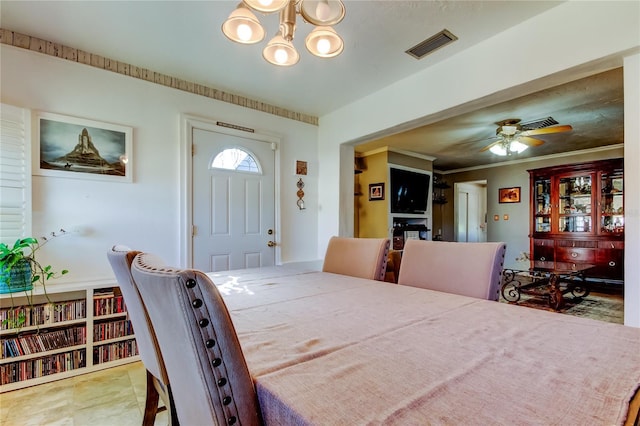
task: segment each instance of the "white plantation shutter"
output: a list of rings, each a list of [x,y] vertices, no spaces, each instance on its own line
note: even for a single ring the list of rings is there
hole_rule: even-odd
[[[25,109],[5,104],[0,104],[0,241],[11,245],[15,240],[29,235],[31,230],[31,187],[30,112]]]

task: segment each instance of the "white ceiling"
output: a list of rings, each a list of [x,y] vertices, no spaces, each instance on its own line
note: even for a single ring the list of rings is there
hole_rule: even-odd
[[[3,1],[0,8],[2,28],[20,32],[184,79],[286,108],[294,111],[320,116],[412,74],[560,3],[551,1],[346,1],[346,18],[335,27],[346,43],[344,52],[334,59],[319,59],[307,53],[303,40],[312,28],[299,17],[294,43],[301,55],[300,61],[295,67],[283,68],[268,64],[262,57],[262,49],[278,29],[278,14],[258,15],[267,33],[264,41],[257,45],[239,45],[228,40],[219,29],[239,1]],[[445,28],[459,37],[458,41],[421,60],[416,60],[403,52]]]
[[[278,15],[259,16],[267,33],[266,40],[257,45],[245,46],[234,43],[225,38],[219,28],[239,1],[2,1],[0,5],[0,24],[2,28],[55,42],[298,112],[321,116],[390,84],[420,71],[504,30],[558,5],[562,1],[364,1],[346,0],[346,18],[334,27],[345,41],[344,53],[333,59],[318,59],[304,49],[304,39],[312,27],[299,17],[294,44],[301,54],[300,63],[290,68],[276,67],[263,60],[261,52],[266,43],[277,31]],[[467,153],[481,148],[481,143],[472,144],[472,140],[484,140],[495,132],[494,121],[514,117],[528,121],[550,115],[562,124],[572,124],[578,135],[578,117],[568,114],[577,103],[592,109],[588,113],[601,124],[617,114],[621,120],[621,76],[615,91],[618,106],[605,112],[592,111],[596,103],[571,96],[560,101],[559,94],[568,94],[568,90],[560,89],[530,99],[526,108],[518,102],[486,109],[478,116],[469,115],[454,122],[444,122],[430,131],[437,131],[438,144],[424,145],[425,135],[407,137],[404,143],[396,137],[375,142],[358,150],[391,144],[437,157],[436,167],[443,170],[479,164]],[[451,31],[459,39],[419,61],[404,51],[444,29]],[[611,100],[609,91],[599,91],[598,105]],[[551,153],[557,144],[550,141],[540,153]],[[581,117],[585,125],[590,121]]]

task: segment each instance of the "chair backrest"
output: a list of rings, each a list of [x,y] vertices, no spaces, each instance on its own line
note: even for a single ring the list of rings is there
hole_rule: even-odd
[[[115,246],[107,252],[107,256],[113,270],[124,300],[134,330],[139,353],[141,360],[148,371],[165,385],[168,385],[168,377],[162,359],[157,342],[156,337],[137,289],[133,281],[131,273],[131,265],[135,257],[139,252],[130,249],[124,246]]]
[[[442,242],[418,240],[408,240],[405,244],[399,273],[398,284],[424,288],[490,300],[498,300],[502,270],[506,248],[506,244],[502,242],[472,243],[458,242]]]
[[[390,243],[389,239],[385,238],[358,238],[340,237],[334,236],[329,241],[324,260],[322,271],[382,281],[384,280],[386,269],[387,259]]]
[[[196,270],[167,268],[154,256],[144,253],[136,256],[132,265],[132,274],[156,333],[173,392],[175,405],[180,423],[184,425],[223,425],[227,424],[258,425],[261,420],[256,392],[231,319],[225,304],[215,285],[204,273]]]

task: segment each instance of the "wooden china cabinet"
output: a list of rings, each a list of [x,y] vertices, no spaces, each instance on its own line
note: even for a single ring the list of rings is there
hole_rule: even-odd
[[[584,163],[550,167],[530,170],[530,250],[533,260],[541,260],[579,264],[591,264],[595,266],[587,271],[586,277],[611,281],[622,281],[624,277],[623,261],[624,257],[624,188],[623,159],[611,159]]]

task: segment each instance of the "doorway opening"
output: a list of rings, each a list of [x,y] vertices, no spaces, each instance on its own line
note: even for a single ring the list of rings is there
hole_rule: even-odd
[[[478,180],[476,181],[460,182],[454,183],[454,239],[458,242],[487,242],[487,180]]]

